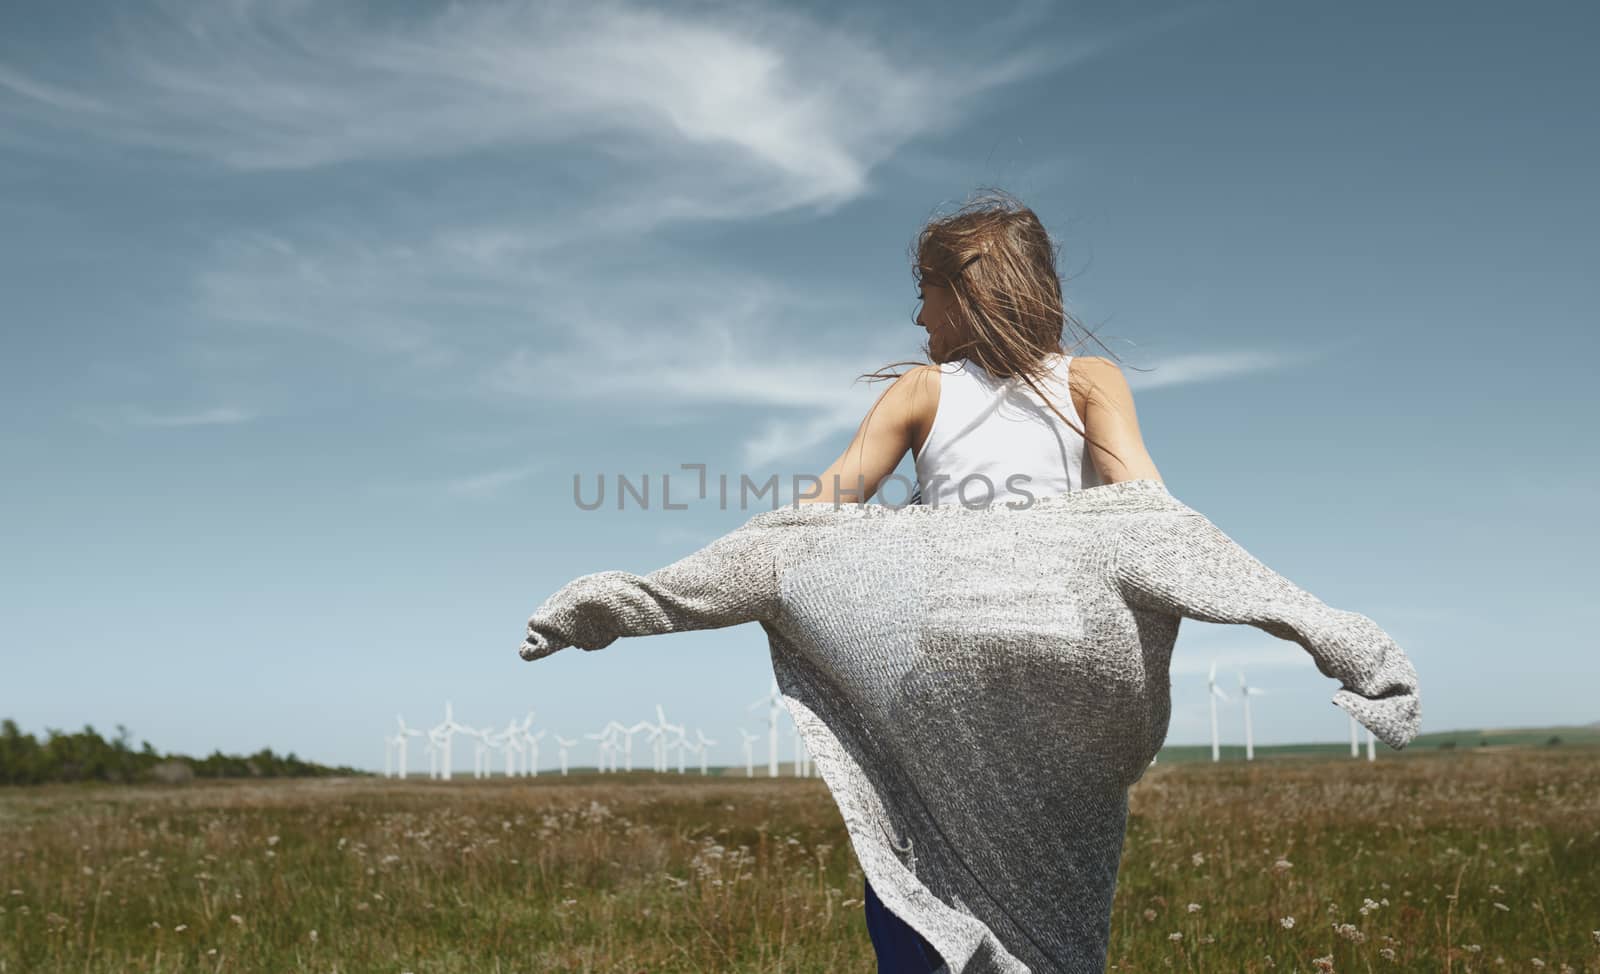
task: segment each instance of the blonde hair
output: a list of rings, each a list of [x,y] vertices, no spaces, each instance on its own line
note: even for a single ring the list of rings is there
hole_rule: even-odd
[[[1049,372],[1047,357],[1063,350],[1063,329],[1068,324],[1105,345],[1065,309],[1056,263],[1059,251],[1034,211],[1003,190],[986,187],[948,216],[932,218],[917,234],[911,253],[915,281],[949,288],[956,310],[959,339],[942,361],[967,359],[996,378],[1016,377],[1032,389],[1053,412],[1088,441],[1114,455],[1059,410],[1039,386]],[[858,377],[872,381],[897,378],[906,373],[888,371],[895,366],[921,367],[935,362],[899,361]]]

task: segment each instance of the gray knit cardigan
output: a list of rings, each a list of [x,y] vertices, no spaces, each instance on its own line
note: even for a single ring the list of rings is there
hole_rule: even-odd
[[[643,576],[615,570],[579,576],[546,600],[531,617],[520,655],[534,661],[568,646],[597,651],[620,637],[761,623],[784,701],[840,810],[861,867],[885,905],[932,942],[951,972],[1101,974],[1106,964],[1112,903],[1125,832],[1128,794],[1165,739],[1170,713],[1169,663],[1182,618],[1249,625],[1304,647],[1321,673],[1342,683],[1331,699],[1392,748],[1403,748],[1419,731],[1420,703],[1416,670],[1396,643],[1366,615],[1331,608],[1258,561],[1200,514],[1174,498],[1160,480],[1142,478],[986,507],[799,504],[766,511],[680,560]]]

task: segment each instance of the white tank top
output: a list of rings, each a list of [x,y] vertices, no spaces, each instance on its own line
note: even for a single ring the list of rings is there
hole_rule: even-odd
[[[928,505],[984,506],[995,503],[1018,503],[1104,484],[1092,461],[1086,463],[1084,437],[1054,414],[1020,378],[998,380],[975,363],[963,360],[941,364],[939,399],[931,430],[914,460],[921,503]],[[1072,356],[1058,351],[1046,380],[1040,383],[1053,405],[1082,428],[1066,382]]]

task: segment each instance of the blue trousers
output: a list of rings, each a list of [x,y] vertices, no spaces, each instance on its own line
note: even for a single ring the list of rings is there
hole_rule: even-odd
[[[928,974],[942,965],[943,960],[931,944],[912,927],[889,910],[879,898],[869,883],[864,881],[864,898],[868,930],[878,958],[878,974]]]

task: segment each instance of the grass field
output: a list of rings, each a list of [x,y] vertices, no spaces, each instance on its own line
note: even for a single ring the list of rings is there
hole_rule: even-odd
[[[447,972],[874,972],[875,964],[862,913],[862,878],[836,809],[820,779],[746,779],[741,768],[729,775],[631,773],[438,782],[424,778],[195,783],[183,786],[50,786],[0,791],[0,972]],[[1114,913],[1110,971],[1600,971],[1600,747],[1479,745],[1477,736],[1460,735],[1459,747],[1379,752],[1378,760],[1259,751],[1257,762],[1159,760],[1136,786]]]

